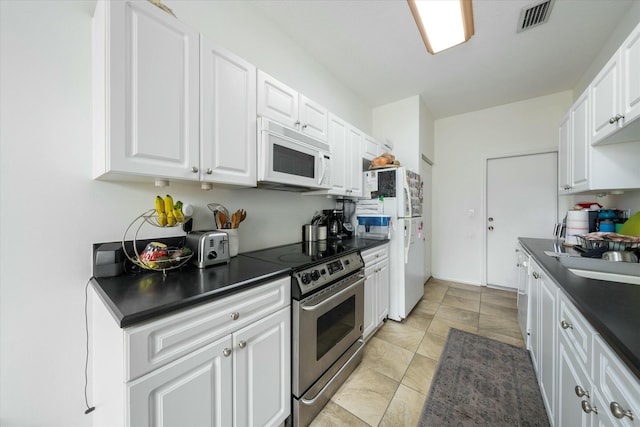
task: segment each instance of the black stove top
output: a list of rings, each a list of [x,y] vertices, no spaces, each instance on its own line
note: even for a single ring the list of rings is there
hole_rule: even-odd
[[[316,242],[305,242],[285,245],[244,253],[243,256],[269,262],[274,264],[292,268],[292,298],[297,300],[316,292],[353,274],[364,267],[364,265],[357,246],[346,244],[340,240],[329,240]]]
[[[254,258],[289,267],[295,270],[306,268],[314,264],[330,260],[357,251],[357,248],[349,244],[345,244],[340,240],[328,240],[326,241],[304,242],[284,245],[250,252],[243,253],[244,256]]]

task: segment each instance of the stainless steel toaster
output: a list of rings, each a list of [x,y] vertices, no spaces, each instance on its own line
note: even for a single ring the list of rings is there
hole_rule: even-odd
[[[200,268],[204,268],[209,266],[224,263],[230,262],[229,247],[229,241],[227,233],[217,230],[213,231],[203,230],[190,232],[186,237],[186,246],[192,250],[194,255],[191,257],[190,262]]]

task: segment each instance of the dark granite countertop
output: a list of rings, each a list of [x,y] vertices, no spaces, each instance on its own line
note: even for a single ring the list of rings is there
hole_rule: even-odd
[[[122,328],[201,303],[206,302],[271,281],[279,277],[290,274],[291,269],[284,266],[248,257],[239,254],[228,263],[201,269],[188,265],[178,270],[169,271],[165,277],[161,272],[145,272],[134,274],[126,274],[114,277],[92,279],[92,285],[113,316],[118,325]],[[381,240],[352,238],[343,240],[342,244],[346,250],[364,250],[387,243],[389,240]]]
[[[120,327],[127,327],[143,321],[200,303],[209,301],[219,297],[250,288],[286,275],[290,274],[290,269],[282,266],[238,255],[227,264],[221,264],[202,269],[189,265],[177,270],[169,271],[165,277],[161,272],[144,272],[136,274],[126,274],[115,277],[92,279],[92,284]]]
[[[572,273],[555,258],[547,255],[543,251],[554,251],[554,244],[558,245],[557,241],[548,239],[519,238],[520,242],[540,266],[556,284],[560,287],[576,307],[633,373],[640,379],[640,285],[636,285],[583,278]]]

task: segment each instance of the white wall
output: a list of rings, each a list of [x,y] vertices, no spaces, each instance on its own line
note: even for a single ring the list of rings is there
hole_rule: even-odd
[[[482,277],[484,220],[482,216],[484,202],[482,198],[485,179],[483,175],[483,162],[488,157],[527,152],[550,148],[557,148],[559,122],[571,104],[572,94],[568,91],[442,119],[435,120],[435,163],[433,167],[433,257],[433,277],[473,284],[482,284]],[[471,208],[476,212],[474,218],[467,215]]]
[[[258,189],[201,191],[195,183],[174,183],[167,189],[156,189],[152,185],[92,181],[91,176],[91,18],[95,1],[39,1],[1,0],[0,5],[1,120],[0,251],[0,424],[4,426],[91,426],[91,415],[84,415],[84,363],[85,357],[84,290],[91,273],[91,243],[120,240],[127,225],[139,214],[152,207],[154,195],[168,192],[177,198],[196,205],[195,228],[211,227],[213,222],[205,207],[208,202],[220,202],[232,209],[245,208],[249,216],[240,229],[240,251],[299,241],[301,224],[308,221],[316,210],[335,205],[331,199]],[[265,67],[273,74],[306,92],[366,130],[370,129],[370,109],[337,83],[288,39],[238,2],[209,2],[181,1],[170,3],[176,14],[198,25],[207,25],[212,38],[220,37],[220,44]]]

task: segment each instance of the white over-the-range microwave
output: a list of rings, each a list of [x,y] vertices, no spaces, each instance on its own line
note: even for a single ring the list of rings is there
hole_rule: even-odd
[[[277,123],[265,117],[258,117],[258,187],[302,191],[309,189],[331,189],[331,154],[329,144]]]

